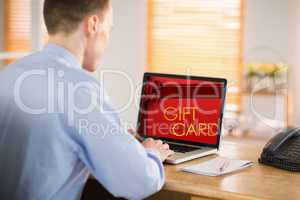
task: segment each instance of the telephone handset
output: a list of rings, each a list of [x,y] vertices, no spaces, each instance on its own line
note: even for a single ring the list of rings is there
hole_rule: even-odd
[[[266,144],[260,157],[259,160],[260,163],[292,171],[300,171],[300,128],[288,128],[286,129],[275,136]]]

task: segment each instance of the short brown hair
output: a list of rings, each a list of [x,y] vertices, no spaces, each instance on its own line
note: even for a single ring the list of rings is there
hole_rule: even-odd
[[[100,11],[105,9],[108,7],[110,0],[45,0],[44,5],[44,9],[43,11],[45,23],[49,34],[55,34],[61,32],[68,34],[76,30],[81,21],[87,16],[95,13],[100,10]]]

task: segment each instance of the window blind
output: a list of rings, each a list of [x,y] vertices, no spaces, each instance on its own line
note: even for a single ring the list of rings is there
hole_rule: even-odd
[[[242,71],[241,66],[242,61],[243,19],[243,4],[242,0],[148,0],[148,59],[147,61],[148,71],[166,73],[173,73],[220,77],[227,78],[230,86],[228,97],[228,103],[239,105],[239,91]]]
[[[4,50],[8,52],[16,52],[31,51],[32,47],[31,34],[32,29],[31,22],[31,0],[7,0],[3,2],[5,7],[4,20],[4,26],[5,24],[4,33]],[[10,62],[11,61],[5,61]]]

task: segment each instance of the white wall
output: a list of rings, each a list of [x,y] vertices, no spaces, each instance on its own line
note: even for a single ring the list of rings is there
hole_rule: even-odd
[[[246,13],[245,24],[245,52],[244,57],[246,63],[283,63],[288,65],[289,67],[290,78],[294,79],[295,78],[294,74],[295,70],[293,50],[295,46],[296,35],[295,30],[296,24],[295,17],[298,0],[246,0],[245,9],[246,7],[245,15]],[[287,121],[287,96],[278,96],[277,100],[273,97],[267,96],[257,96],[253,99],[259,103],[253,107],[259,107],[259,110],[253,110],[249,101],[244,102],[244,108],[251,116],[255,112],[259,112],[261,116],[282,121]],[[260,125],[269,128],[267,124],[263,122],[259,117],[255,116],[256,124],[256,128]],[[284,90],[280,90],[287,95],[288,93],[288,87]],[[275,115],[277,111],[277,117]]]
[[[293,53],[293,61],[292,68],[290,71],[290,88],[292,89],[293,93],[292,101],[293,107],[293,124],[299,126],[300,126],[300,75],[300,25],[300,1],[297,1],[298,4],[295,4],[295,9],[297,10],[294,12],[298,14],[293,18],[293,20],[295,25],[296,31],[295,33],[297,36],[294,42],[295,46]]]
[[[247,0],[246,7],[246,45],[245,58],[247,62],[264,62],[271,63],[282,62],[288,64],[289,68],[289,89],[291,92],[289,97],[292,108],[291,125],[300,125],[300,81],[299,77],[300,73],[300,20],[300,1],[296,0]]]
[[[247,63],[256,62],[275,63],[282,62],[290,65],[292,60],[291,54],[294,43],[294,37],[291,36],[294,33],[295,21],[293,20],[294,10],[296,4],[298,0],[246,0],[245,9],[246,7],[245,48],[245,60]]]
[[[129,81],[123,76],[110,73],[104,77],[104,84],[111,99],[116,108],[120,108],[130,102],[129,108],[122,112],[120,114],[123,119],[131,123],[136,123],[138,110],[133,101],[130,101],[130,93],[136,91],[138,84],[142,82],[142,77],[146,63],[146,27],[146,0],[112,0],[114,9],[115,25],[111,38],[111,42],[104,57],[101,67],[101,71],[108,69],[109,70],[114,70],[123,72],[132,80],[133,84],[134,90],[130,89]]]

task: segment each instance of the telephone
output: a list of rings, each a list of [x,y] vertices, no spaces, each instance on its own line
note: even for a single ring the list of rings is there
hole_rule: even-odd
[[[264,148],[258,161],[263,164],[291,171],[300,171],[300,128],[288,128],[286,129],[275,136],[268,142]]]

